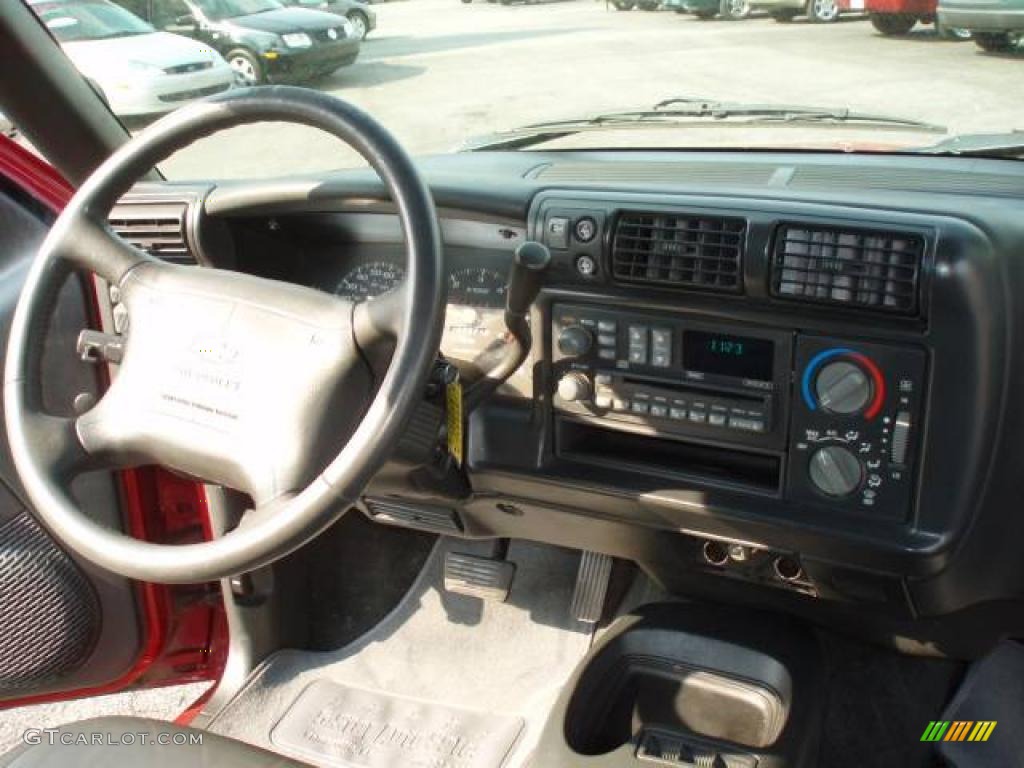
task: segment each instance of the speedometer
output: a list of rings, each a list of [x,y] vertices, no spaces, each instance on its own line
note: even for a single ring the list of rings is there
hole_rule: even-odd
[[[450,277],[449,303],[463,306],[493,308],[499,308],[504,305],[506,288],[505,277],[498,271],[480,267],[474,267],[454,271]]]
[[[336,294],[352,301],[360,301],[377,297],[397,287],[404,278],[405,271],[402,265],[381,261],[362,264],[352,269],[342,277],[335,290]]]

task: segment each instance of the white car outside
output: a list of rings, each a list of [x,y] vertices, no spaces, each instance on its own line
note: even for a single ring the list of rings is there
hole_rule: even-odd
[[[44,0],[33,3],[33,7],[80,72],[98,86],[113,112],[120,116],[135,116],[168,112],[192,100],[228,89],[235,83],[233,70],[215,50],[204,44],[179,35],[158,31],[126,10],[104,0]]]

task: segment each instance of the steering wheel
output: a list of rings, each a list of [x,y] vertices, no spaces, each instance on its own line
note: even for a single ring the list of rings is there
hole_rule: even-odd
[[[409,157],[392,136],[366,113],[336,98],[301,88],[276,86],[234,91],[184,108],[153,124],[114,153],[81,187],[53,225],[30,270],[12,321],[5,372],[5,419],[16,470],[39,517],[67,547],[104,568],[127,577],[165,583],[199,582],[235,575],[268,564],[301,546],[345,513],[390,454],[419,401],[440,343],[446,285],[439,227],[431,195]],[[406,239],[407,273],[398,289],[387,297],[358,304],[309,288],[234,272],[164,263],[121,240],[105,223],[113,205],[142,175],[172,153],[221,130],[267,120],[303,124],[333,134],[359,152],[381,177],[396,205]],[[72,501],[71,480],[86,471],[156,464],[249,494],[254,504],[234,529],[205,543],[166,545],[142,541],[97,524]],[[130,322],[121,362],[110,387],[91,409],[71,419],[46,412],[42,402],[40,361],[44,338],[59,290],[72,269],[91,271],[118,288]],[[377,389],[363,355],[382,338],[395,345],[391,362]]]

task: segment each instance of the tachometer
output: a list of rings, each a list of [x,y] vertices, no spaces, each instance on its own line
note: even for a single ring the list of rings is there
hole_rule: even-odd
[[[475,307],[499,308],[503,306],[507,287],[504,275],[495,270],[479,267],[472,267],[455,271],[451,274],[448,300],[450,304]]]
[[[381,261],[362,264],[352,269],[342,277],[335,290],[336,294],[352,301],[361,301],[379,296],[396,288],[404,278],[405,271],[402,265]]]

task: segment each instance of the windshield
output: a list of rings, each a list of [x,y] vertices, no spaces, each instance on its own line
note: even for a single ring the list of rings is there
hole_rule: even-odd
[[[707,150],[941,154],[1020,158],[1024,132],[1024,0],[926,0],[478,0],[409,0],[381,3],[322,3],[330,12],[300,7],[314,0],[289,0],[286,14],[264,13],[284,6],[276,0],[118,0],[107,3],[36,3],[61,41],[96,35],[100,18],[108,20],[103,32],[148,28],[116,7],[135,8],[160,30],[198,41],[224,59],[238,84],[264,87],[278,83],[301,85],[351,102],[374,116],[414,155],[499,150],[534,154],[599,150]],[[202,139],[160,166],[170,179],[220,179],[299,175],[363,165],[362,159],[333,139],[301,126],[272,124],[238,129]],[[108,73],[94,66],[88,74],[131,131],[137,131],[160,115],[228,85],[216,81],[217,68],[176,71],[174,95],[128,101],[118,81],[124,69],[111,64]],[[231,17],[230,33],[206,24]],[[997,15],[986,9],[994,3],[1006,8]],[[113,52],[127,61],[136,54]]]
[[[84,3],[62,3],[56,6],[41,7],[38,11],[41,18],[56,38],[62,43],[123,37],[153,33],[153,27],[122,8],[106,3]]]
[[[260,13],[278,9],[283,6],[275,0],[194,0],[209,20],[219,20]]]

